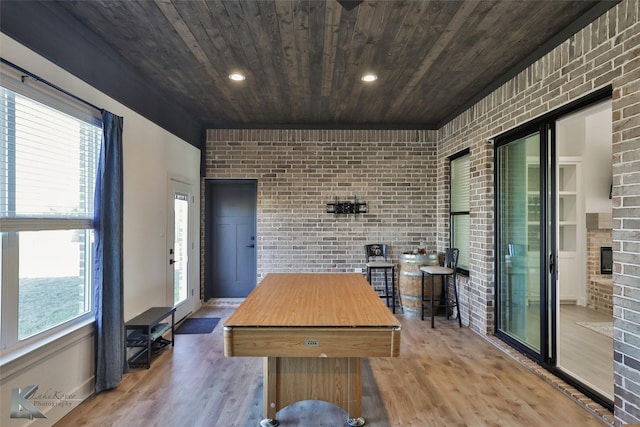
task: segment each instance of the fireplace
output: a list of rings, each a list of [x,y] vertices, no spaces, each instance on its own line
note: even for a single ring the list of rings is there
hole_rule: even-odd
[[[612,253],[612,247],[602,246],[604,247],[600,247],[600,274],[612,274],[613,270]]]

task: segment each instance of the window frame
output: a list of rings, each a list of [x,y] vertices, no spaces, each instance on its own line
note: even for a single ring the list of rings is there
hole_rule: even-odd
[[[452,210],[454,191],[454,187],[452,182],[453,176],[452,169],[452,162],[459,160],[465,156],[469,156],[469,170],[471,158],[470,153],[470,149],[467,148],[448,157],[449,165],[449,234],[449,246],[454,247],[455,234],[454,219],[455,217],[466,216],[469,218],[469,226],[470,224],[470,205],[469,210],[463,211],[456,211]],[[457,269],[457,273],[467,276],[469,276],[470,269],[458,266]],[[469,232],[468,241],[470,244],[471,238],[470,233]],[[469,185],[471,180],[470,171],[469,172]],[[465,248],[457,248],[462,252]],[[471,261],[470,252],[469,254],[469,262]],[[469,247],[465,250],[469,251]]]
[[[94,292],[92,275],[94,222],[93,218],[64,214],[49,217],[35,214],[12,214],[5,212],[5,216],[0,217],[0,294],[0,366],[4,366],[11,361],[73,332],[95,321]],[[19,335],[19,275],[19,238],[21,232],[42,231],[73,231],[75,230],[90,231],[83,240],[84,246],[80,253],[83,257],[84,299],[88,305],[89,310],[52,325],[46,325],[46,329],[27,335],[21,339]],[[95,161],[99,155],[102,124],[100,112],[30,78],[3,63],[0,68],[1,86],[19,96],[24,97],[100,129],[92,136],[94,141],[92,159]],[[15,183],[15,162],[12,169],[10,158],[6,164],[10,167],[5,171],[6,175],[0,173],[0,195],[5,198],[9,212],[15,212],[15,206],[11,209],[14,198],[10,197],[11,182]],[[6,139],[7,143],[15,142],[15,120],[13,125],[9,124]],[[97,161],[93,170],[89,169],[96,180]],[[1,155],[9,155],[8,151]]]

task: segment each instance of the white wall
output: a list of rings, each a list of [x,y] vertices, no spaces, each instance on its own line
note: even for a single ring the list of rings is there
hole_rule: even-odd
[[[167,250],[167,216],[172,214],[168,209],[168,181],[170,177],[176,177],[189,182],[196,198],[192,211],[191,230],[195,251],[190,258],[198,261],[191,263],[191,284],[199,294],[199,264],[200,160],[200,151],[156,126],[137,126],[124,117],[124,233],[125,319],[131,318],[152,306],[162,306],[168,304],[166,291],[168,255]]]
[[[612,101],[608,100],[588,110],[585,120],[585,129],[587,147],[584,166],[588,173],[584,174],[586,213],[611,213],[613,208],[612,201],[609,197],[613,177],[612,138]]]
[[[612,213],[612,202],[609,198],[609,192],[612,179],[612,104],[609,99],[593,106],[580,110],[557,121],[558,145],[557,150],[559,156],[582,157],[583,178],[582,185],[585,197],[585,213]]]
[[[154,305],[167,305],[167,229],[168,202],[167,185],[169,177],[176,176],[190,183],[195,197],[191,231],[192,238],[195,243],[191,259],[199,260],[200,184],[200,151],[194,147],[71,75],[0,32],[0,53],[2,57],[75,95],[124,118],[123,136],[124,180],[124,277],[125,321]],[[49,427],[93,391],[93,326],[89,325],[47,346],[2,366],[0,376],[0,425],[8,427],[30,425]],[[47,415],[47,420],[29,420],[9,419],[12,388],[25,387],[34,384],[39,386],[38,392],[54,392],[62,395],[69,406],[37,407]],[[199,294],[199,261],[192,263],[190,284]],[[199,301],[194,301],[194,311],[199,308]]]

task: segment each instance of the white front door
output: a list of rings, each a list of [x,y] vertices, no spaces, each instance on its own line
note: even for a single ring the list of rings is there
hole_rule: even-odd
[[[191,234],[192,223],[191,216],[194,200],[190,185],[170,178],[169,183],[169,209],[167,229],[168,254],[167,291],[167,301],[168,305],[176,307],[176,321],[185,317],[193,311],[193,301],[195,292],[193,288],[190,271],[191,264],[194,260],[190,259],[192,244]]]

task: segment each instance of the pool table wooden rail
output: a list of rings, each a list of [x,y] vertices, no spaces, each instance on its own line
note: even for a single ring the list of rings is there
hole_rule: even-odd
[[[399,357],[400,345],[400,328],[367,328],[363,327],[355,328],[301,328],[268,328],[224,327],[224,342],[225,356],[230,357],[244,356],[263,357]]]

